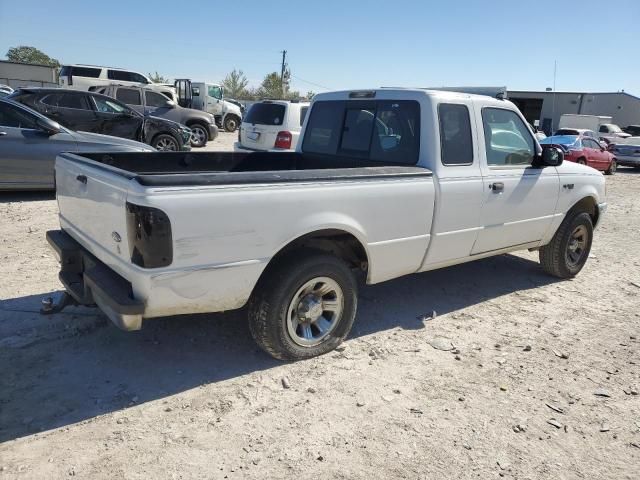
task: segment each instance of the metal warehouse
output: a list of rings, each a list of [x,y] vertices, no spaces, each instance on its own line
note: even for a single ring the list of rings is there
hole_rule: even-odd
[[[516,104],[528,121],[533,124],[535,120],[539,120],[541,129],[548,134],[557,129],[560,116],[564,114],[575,114],[611,116],[614,123],[622,127],[630,125],[640,125],[640,98],[623,91],[606,93],[584,92],[523,91],[516,91],[508,90],[508,99]]]
[[[20,63],[0,60],[0,84],[5,84],[15,88],[26,86],[38,86],[42,87],[53,86],[58,86],[57,68],[45,65],[37,65]]]

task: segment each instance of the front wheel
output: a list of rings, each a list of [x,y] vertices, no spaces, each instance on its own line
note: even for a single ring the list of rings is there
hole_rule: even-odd
[[[252,336],[261,348],[274,357],[283,360],[296,360],[314,357],[331,351],[341,343],[351,330],[355,317],[357,305],[357,282],[348,265],[340,259],[322,252],[300,251],[298,255],[290,257],[268,271],[256,286],[249,304],[249,325]]]
[[[593,237],[593,224],[589,213],[578,213],[567,216],[556,232],[550,243],[539,249],[540,262],[544,270],[548,273],[559,278],[571,278],[578,274],[586,262],[589,255]]]
[[[200,124],[193,124],[188,127],[192,130],[191,138],[190,142],[193,147],[199,148],[204,147],[209,140],[208,132],[206,127]]]
[[[172,136],[168,134],[159,134],[152,140],[151,146],[155,148],[159,151],[178,151],[180,148],[178,141]]]
[[[615,159],[613,160],[612,160],[609,167],[605,172],[606,175],[614,175],[617,169],[617,163]]]

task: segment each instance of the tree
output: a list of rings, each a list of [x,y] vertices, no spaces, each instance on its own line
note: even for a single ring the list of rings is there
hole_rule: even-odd
[[[242,70],[237,70],[234,68],[225,78],[222,82],[223,87],[226,95],[231,98],[242,98],[247,94],[246,89],[248,85],[248,80],[244,74]]]
[[[169,83],[169,79],[161,75],[156,71],[154,74],[149,73],[148,76],[151,81],[155,83]]]
[[[260,93],[260,96],[267,98],[279,99],[282,98],[282,91],[283,93],[281,78],[277,72],[273,72],[266,75],[263,80],[259,89]]]
[[[9,49],[6,56],[9,61],[28,64],[34,64],[45,65],[55,67],[61,66],[58,60],[50,57],[40,50],[34,47],[28,46],[19,46],[10,48]]]
[[[315,92],[311,91],[308,91],[305,96],[306,100],[311,101],[315,95]]]

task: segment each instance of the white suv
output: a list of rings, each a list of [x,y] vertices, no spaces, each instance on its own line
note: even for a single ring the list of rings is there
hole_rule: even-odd
[[[235,145],[235,150],[259,150],[263,151],[274,150],[295,150],[309,106],[309,102],[298,102],[274,100],[265,100],[252,105],[244,117],[239,132],[238,141]]]
[[[174,88],[166,85],[154,83],[147,77],[140,73],[116,68],[86,65],[63,65],[59,74],[59,83],[60,87],[81,90],[93,90],[98,87],[107,86],[113,84],[128,86],[144,86],[164,94],[174,101],[176,100]]]

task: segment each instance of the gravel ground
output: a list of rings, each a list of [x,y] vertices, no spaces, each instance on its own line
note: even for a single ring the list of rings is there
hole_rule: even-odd
[[[640,462],[640,312],[640,172],[622,169],[608,180],[609,212],[596,232],[591,258],[580,276],[570,281],[558,281],[542,273],[535,253],[506,255],[362,288],[359,312],[353,332],[340,350],[305,362],[279,363],[258,350],[250,338],[243,311],[212,315],[178,317],[148,321],[140,332],[125,333],[115,328],[93,309],[71,308],[48,318],[37,314],[41,297],[59,289],[56,261],[47,248],[43,232],[57,226],[55,199],[49,194],[0,194],[0,478],[53,478],[130,479],[169,478],[400,478],[637,479]],[[210,149],[229,148],[236,135],[223,133]]]

